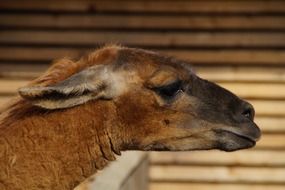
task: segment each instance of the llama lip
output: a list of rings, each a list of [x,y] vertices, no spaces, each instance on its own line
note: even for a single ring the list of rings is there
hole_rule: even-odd
[[[223,132],[229,133],[239,137],[245,140],[249,141],[255,145],[256,143],[256,139],[253,138],[253,137],[243,134],[239,134],[241,133],[225,130],[220,130]]]
[[[252,137],[238,134],[236,133],[231,133],[241,138],[251,142],[252,142],[255,146],[256,142]]]

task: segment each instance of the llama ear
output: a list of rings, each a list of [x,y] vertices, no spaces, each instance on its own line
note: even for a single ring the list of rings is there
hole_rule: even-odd
[[[97,65],[84,70],[54,85],[42,87],[43,86],[32,86],[20,88],[18,91],[21,96],[25,99],[29,100],[33,104],[40,107],[47,109],[58,109],[67,108],[82,104],[90,100],[101,98],[110,99],[114,93],[113,93],[110,87],[110,83],[107,79],[109,74],[107,66]]]

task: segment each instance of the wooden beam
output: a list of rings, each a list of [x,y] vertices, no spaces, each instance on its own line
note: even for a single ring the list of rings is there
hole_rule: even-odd
[[[256,113],[257,116],[284,116],[285,114],[285,108],[284,110],[285,105],[285,101],[279,100],[270,100],[266,101],[262,100],[250,100],[249,102],[254,106]]]
[[[257,167],[235,167],[215,166],[211,167],[205,166],[180,166],[171,165],[167,166],[152,166],[150,169],[150,177],[151,181],[178,182],[207,182],[224,183],[222,182],[231,183],[280,183],[284,184],[285,168],[279,168]]]
[[[30,81],[22,80],[10,80],[0,79],[0,84],[1,88],[0,91],[0,95],[7,95],[5,94],[9,95],[13,95],[17,93],[17,89],[26,85]]]
[[[285,54],[284,50],[228,50],[223,50],[158,50],[162,53],[172,56],[176,56],[177,58],[189,60],[192,64],[209,64],[213,65],[226,64],[238,65],[242,64],[247,65],[258,65],[262,64],[271,65],[284,65],[285,61]],[[0,47],[0,61],[6,60],[13,61],[49,61],[60,58],[65,57],[77,57],[87,52],[86,48],[79,49],[69,48],[28,48],[12,47],[6,46],[8,47]]]
[[[73,58],[77,57],[86,53],[87,49],[83,49],[63,48],[29,48],[9,47],[0,47],[0,60],[4,60],[25,61],[50,61],[61,58],[65,57],[69,57]]]
[[[285,82],[285,66],[274,67],[268,66],[269,67],[263,66],[264,67],[256,66],[241,66],[237,65],[235,66],[227,65],[223,66],[213,65],[205,66],[194,65],[193,69],[200,77],[216,82],[244,82],[249,83],[247,82],[258,83],[281,83],[281,84]],[[36,64],[20,63],[22,64],[14,63],[2,63],[0,66],[0,78],[23,79],[32,79],[38,76],[42,73],[48,68],[50,64]]]
[[[281,167],[285,166],[285,151],[267,150],[257,150],[251,149],[253,150],[242,150],[234,152],[229,153],[216,150],[206,151],[177,152],[150,152],[150,161],[152,165],[194,165],[227,166],[276,166]]]
[[[274,185],[266,184],[228,184],[198,183],[180,183],[160,182],[151,182],[150,184],[150,188],[149,190],[195,190],[284,190],[284,185],[280,185],[272,184]]]
[[[22,45],[26,44],[49,45],[91,45],[111,43],[117,43],[135,46],[152,46],[181,47],[185,46],[200,47],[275,47],[285,47],[285,35],[282,33],[237,33],[219,33],[199,32],[195,33],[177,32],[119,32],[109,31],[111,32],[81,31],[78,32],[74,31],[20,31],[2,30],[0,33],[0,43],[7,44],[13,44]]]
[[[147,187],[147,180],[148,162],[147,155],[142,152],[136,152],[126,152],[121,156],[116,161],[112,163],[102,171],[94,176],[95,180],[91,177],[73,190],[90,190],[94,189],[99,190],[127,190],[134,189],[135,186],[139,190],[145,190]]]
[[[256,147],[260,149],[280,149],[285,150],[285,134],[263,134],[260,140],[259,142],[258,140]]]
[[[219,64],[231,64],[258,65],[262,64],[273,65],[284,65],[285,61],[285,54],[281,49],[280,51],[276,50],[228,50],[223,50],[161,50],[162,53],[165,53],[171,56],[175,56],[181,59],[185,59],[195,64],[201,64],[205,63],[214,65]]]
[[[115,17],[112,15],[72,15],[60,14],[56,16],[49,14],[26,14],[15,13],[11,14],[0,14],[0,25],[4,27],[21,28],[38,28],[45,29],[49,28],[62,29],[98,29],[102,28],[115,29],[119,28],[122,29],[192,29],[245,29],[269,29],[276,30],[285,29],[285,17],[267,16],[217,16],[184,16],[178,15],[174,17],[173,16],[159,15],[150,15],[146,16],[136,15],[116,15]]]
[[[17,63],[1,63],[0,66],[0,80],[2,79],[17,80],[15,79],[22,80],[29,80],[29,81],[37,77],[41,74],[46,70],[48,69],[48,67],[52,64],[33,64],[25,63],[21,64]]]
[[[252,14],[255,13],[273,13],[271,12],[283,13],[285,10],[284,1],[266,1],[264,0],[260,1],[256,0],[246,1],[228,1],[224,0],[216,1],[187,1],[179,0],[174,2],[169,0],[167,1],[119,1],[90,1],[86,0],[81,2],[75,0],[67,1],[68,0],[57,2],[59,1],[43,1],[31,0],[27,1],[23,4],[21,0],[15,1],[6,0],[2,0],[0,4],[0,9],[5,10],[31,10],[54,11],[90,12],[151,12],[191,13],[198,13],[196,12],[205,13],[243,13],[247,12]]]
[[[218,84],[225,88],[242,97],[248,99],[284,99],[285,101],[285,84],[267,83],[258,83],[242,82],[236,83],[238,82],[219,82]]]
[[[0,108],[5,104],[6,104],[13,98],[10,96],[0,96]]]
[[[217,66],[218,65],[202,66],[196,65],[192,68],[197,74],[203,78],[214,81],[219,82],[258,82],[262,83],[262,82],[266,83],[271,82],[281,83],[285,82],[285,66],[283,67],[267,67],[263,66],[263,67],[257,65],[257,66]]]
[[[255,118],[255,121],[257,124],[261,129],[263,133],[284,133],[285,131],[285,117],[262,117],[260,116]]]

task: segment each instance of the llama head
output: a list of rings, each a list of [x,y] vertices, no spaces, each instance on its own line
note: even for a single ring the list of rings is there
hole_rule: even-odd
[[[117,111],[115,116],[117,123],[120,127],[120,132],[123,139],[122,149],[151,150],[187,150],[218,149],[229,151],[252,147],[260,137],[260,131],[254,122],[254,110],[251,105],[227,90],[211,82],[202,79],[195,75],[187,63],[171,58],[162,56],[153,52],[137,49],[116,47],[116,54],[113,59],[106,64],[96,62],[73,74],[65,79],[49,85],[33,85],[19,89],[20,95],[35,105],[50,110],[67,109],[84,104],[89,104],[95,107],[98,101],[105,101],[112,102]]]

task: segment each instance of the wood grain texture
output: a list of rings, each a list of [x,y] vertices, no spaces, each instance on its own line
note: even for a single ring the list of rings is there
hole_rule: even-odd
[[[1,88],[0,91],[0,95],[6,94],[9,95],[13,95],[17,93],[17,89],[26,85],[27,83],[28,85],[28,81],[22,80],[7,80],[3,79],[1,80],[0,78],[0,84]]]
[[[9,103],[9,100],[10,102],[12,97],[10,96],[0,96],[0,109],[3,105],[4,107],[4,104]]]
[[[203,78],[214,81],[219,82],[247,82],[262,83],[264,84],[273,82],[278,83],[284,83],[285,81],[285,67],[283,66],[278,67],[262,66],[258,65],[254,66],[247,66],[249,65],[241,66],[237,65],[233,66],[228,65],[222,66],[213,65],[211,66],[202,66],[196,65],[192,68],[197,74]]]
[[[263,33],[259,32],[251,33],[221,33],[197,32],[193,33],[185,32],[122,32],[105,31],[103,32],[91,31],[21,31],[2,30],[0,33],[0,43],[7,44],[14,44],[21,45],[26,44],[49,45],[86,45],[93,46],[97,44],[116,43],[137,46],[152,46],[181,47],[185,46],[200,47],[267,47],[265,48],[274,47],[285,47],[285,35],[281,33]]]
[[[249,102],[254,106],[256,113],[257,116],[277,116],[284,117],[285,115],[285,111],[284,107],[285,105],[285,101],[281,100],[270,100],[266,101],[260,100],[250,100]]]
[[[138,152],[132,151],[134,152],[126,152],[121,155],[116,162],[112,162],[105,170],[96,175],[96,179],[90,182],[86,181],[81,185],[74,189],[77,190],[86,190],[90,189],[103,190],[131,190],[135,185],[139,185],[138,190],[145,190],[147,186],[147,172],[148,166],[147,155],[142,152]],[[139,175],[142,178],[138,178]],[[95,176],[92,177],[95,178]]]
[[[245,150],[229,153],[216,150],[210,151],[203,151],[181,152],[176,152],[172,153],[166,152],[152,152],[150,155],[150,161],[152,165],[184,165],[182,166],[192,165],[219,166],[266,166],[270,167],[275,166],[285,166],[285,161],[284,159],[285,155],[285,151],[267,150]]]
[[[152,181],[164,181],[187,182],[200,182],[239,183],[284,183],[285,168],[279,168],[257,167],[235,167],[215,166],[211,167],[205,166],[180,166],[171,165],[167,166],[152,166],[150,169],[150,177]]]
[[[188,60],[193,64],[198,64],[217,65],[221,64],[232,65],[258,65],[262,64],[271,65],[284,65],[285,61],[285,50],[219,50],[159,50],[159,52],[164,53],[170,56],[174,56],[180,59]],[[0,61],[49,61],[60,58],[64,57],[68,57],[75,58],[87,53],[87,48],[65,48],[45,47],[35,48],[29,47],[25,48],[19,47],[8,47],[0,47]],[[91,48],[89,51],[93,50]]]
[[[270,133],[284,133],[285,131],[285,117],[257,117],[256,116],[255,121],[257,124],[262,130],[265,134],[265,132]]]
[[[182,1],[184,0],[172,1],[169,0],[165,1],[144,1],[140,0],[130,1],[120,1],[120,2],[112,0],[102,1],[90,1],[86,0],[82,1],[78,1],[74,0],[70,1],[48,1],[40,2],[36,0],[32,0],[26,1],[24,5],[21,0],[15,1],[3,0],[5,1],[1,1],[0,9],[7,10],[19,9],[22,10],[42,10],[47,11],[84,12],[88,11],[93,12],[113,12],[117,11],[124,12],[154,12],[183,13],[198,13],[243,13],[247,12],[252,13],[269,13],[273,12],[277,13],[284,12],[284,1],[267,1],[263,0],[261,1],[256,0],[246,1],[232,1],[234,0],[226,1],[227,0],[212,1],[208,0],[204,1]]]
[[[59,14],[55,16],[48,14],[39,13],[35,14],[23,14],[19,13],[15,14],[0,14],[0,25],[9,28],[35,28],[48,29],[52,28],[57,29],[102,29],[100,28],[109,29],[152,29],[150,30],[159,29],[168,29],[172,30],[183,29],[216,29],[214,30],[223,29],[237,30],[248,29],[280,30],[285,28],[285,17],[263,16],[245,16],[241,15],[235,16],[202,16],[196,15],[189,17],[190,16],[176,15],[175,17],[166,15],[152,15],[144,16],[133,14],[135,15],[116,15],[115,17],[112,15],[99,15],[89,14],[87,15]]]
[[[251,82],[253,83],[247,82],[219,82],[218,84],[225,88],[242,97],[248,99],[285,99],[285,84],[267,83],[257,83]]]
[[[220,82],[233,83],[237,82],[239,83],[244,82],[259,83],[263,84],[272,83],[281,84],[285,83],[285,67],[283,66],[276,67],[266,66],[262,66],[234,65],[225,65],[221,66],[217,65],[193,65],[193,71],[197,73],[200,77],[216,82]],[[33,64],[25,63],[4,63],[6,62],[0,64],[0,78],[21,79],[32,79],[38,76],[46,70],[51,63],[37,63]]]

